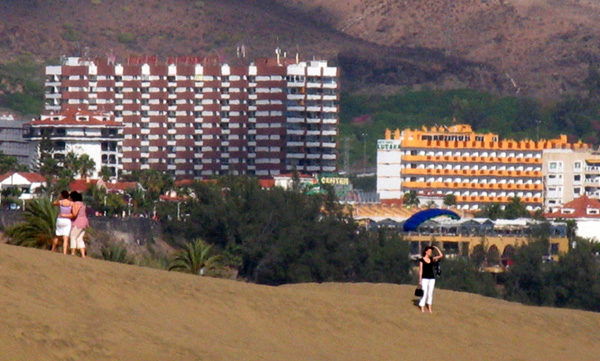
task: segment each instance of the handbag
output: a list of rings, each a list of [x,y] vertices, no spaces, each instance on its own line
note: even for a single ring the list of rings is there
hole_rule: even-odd
[[[422,297],[424,293],[423,289],[421,287],[417,287],[415,290],[414,295],[417,297]]]

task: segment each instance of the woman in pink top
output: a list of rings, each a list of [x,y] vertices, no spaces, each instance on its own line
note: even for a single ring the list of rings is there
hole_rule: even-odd
[[[70,241],[71,255],[75,255],[77,249],[80,251],[82,258],[86,257],[84,237],[85,233],[85,229],[90,225],[86,213],[86,207],[82,200],[82,196],[78,192],[74,191],[69,195],[73,202],[72,211],[72,226],[70,236]]]

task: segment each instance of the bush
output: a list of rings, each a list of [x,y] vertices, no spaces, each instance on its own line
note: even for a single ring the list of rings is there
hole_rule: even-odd
[[[135,42],[136,38],[135,34],[127,32],[121,32],[118,36],[118,42],[124,44],[130,44]]]

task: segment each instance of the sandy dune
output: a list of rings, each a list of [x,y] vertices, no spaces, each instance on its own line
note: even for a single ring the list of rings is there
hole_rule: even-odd
[[[356,360],[422,360],[423,353],[439,353],[438,360],[590,360],[600,358],[600,314],[578,311],[530,307],[468,294],[438,290],[434,303],[436,314],[421,314],[413,303],[413,287],[381,284],[311,284],[271,287],[201,277],[68,256],[0,244],[0,359],[5,360]]]

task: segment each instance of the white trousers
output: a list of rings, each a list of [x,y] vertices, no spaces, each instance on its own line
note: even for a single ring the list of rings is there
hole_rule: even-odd
[[[435,279],[431,279],[423,278],[421,284],[422,284],[422,288],[424,292],[422,297],[419,302],[419,306],[423,308],[426,304],[431,305],[432,305],[434,287],[435,285]]]

